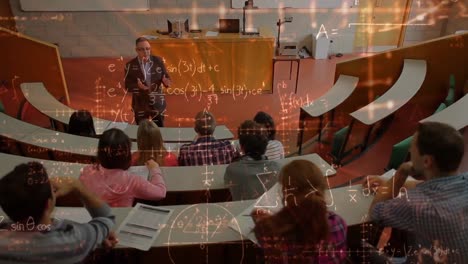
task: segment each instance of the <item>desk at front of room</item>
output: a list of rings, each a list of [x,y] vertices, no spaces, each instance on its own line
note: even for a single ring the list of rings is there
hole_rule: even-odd
[[[261,93],[268,93],[272,91],[272,68],[274,49],[274,36],[266,29],[260,29],[260,36],[247,36],[237,33],[220,33],[215,36],[207,36],[206,32],[196,33],[188,33],[180,38],[172,38],[166,35],[158,35],[154,30],[146,33],[150,35],[157,35],[157,39],[149,40],[152,47],[152,53],[163,58],[167,69],[173,82],[171,88],[166,90],[167,94],[183,95],[187,98],[196,95],[205,93],[210,94],[236,94]]]

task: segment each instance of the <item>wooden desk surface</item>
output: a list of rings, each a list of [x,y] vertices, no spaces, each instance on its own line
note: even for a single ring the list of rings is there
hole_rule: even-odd
[[[259,35],[243,35],[240,33],[220,33],[216,30],[211,30],[213,32],[218,32],[218,36],[206,36],[206,34],[209,30],[203,30],[199,33],[190,33],[184,32],[181,38],[173,38],[168,35],[164,35],[160,34],[155,30],[145,32],[146,35],[157,36],[157,39],[150,39],[150,41],[155,43],[160,42],[195,42],[193,43],[202,42],[235,42],[258,41],[265,41],[269,42],[271,41],[275,41],[275,38],[270,30],[266,28],[259,28]]]
[[[169,208],[174,210],[165,227],[161,229],[161,232],[151,247],[168,247],[204,244],[208,244],[241,241],[251,238],[253,234],[251,233],[245,237],[242,233],[246,234],[246,231],[251,229],[251,226],[247,226],[245,221],[237,221],[236,216],[252,219],[248,216],[238,216],[256,203],[256,200],[241,201],[218,203],[207,203],[189,205],[161,206],[164,208]],[[367,221],[367,214],[371,203],[373,199],[373,195],[369,195],[360,185],[349,186],[330,190],[333,200],[329,200],[328,206],[329,210],[334,211],[342,217],[349,226],[357,225]],[[113,208],[112,210],[116,217],[116,221],[115,230],[120,225],[128,214],[131,208]],[[84,208],[72,208],[68,211],[82,215],[87,213]],[[60,213],[71,218],[73,218],[73,213]],[[65,207],[57,209],[65,212],[69,209]]]
[[[274,48],[274,37],[260,28],[260,36],[246,36],[235,33],[222,33],[215,37],[206,37],[205,33],[194,33],[182,38],[171,38],[167,36],[160,36],[156,39],[149,40],[153,54],[163,57],[168,72],[172,80],[172,85],[166,90],[166,94],[180,95],[184,96],[185,100],[200,99],[203,95],[207,96],[218,93],[225,94],[248,94],[252,96],[263,93],[272,92],[272,71]],[[146,34],[156,35],[155,31]]]
[[[165,142],[187,143],[192,142],[197,135],[193,127],[161,127],[160,129],[163,140]],[[229,140],[234,138],[234,136],[230,130],[224,125],[217,125],[213,135],[216,139]],[[138,126],[130,124],[123,130],[131,139],[137,139]]]
[[[404,62],[403,69],[399,78],[393,86],[381,96],[373,102],[350,114],[354,118],[367,125],[373,124],[383,119],[396,111],[412,98],[418,91],[421,87],[425,79],[427,68],[426,61],[422,60],[417,60],[405,59]]]
[[[458,130],[462,129],[468,125],[468,94],[461,98],[445,109],[435,114],[420,121],[421,123],[430,121],[435,122],[440,122],[448,124],[454,127]]]
[[[242,229],[250,229],[250,227],[240,226],[245,223],[237,221],[236,217],[256,202],[255,200],[249,200],[245,201],[186,205],[164,206],[161,207],[174,210],[165,227],[162,228],[160,234],[151,247],[168,247],[203,244],[207,244],[242,241],[248,238],[241,235]],[[367,220],[367,212],[373,199],[373,195],[367,196],[364,195],[361,187],[357,186],[352,186],[351,188],[345,187],[331,190],[336,198],[337,207],[330,208],[345,219],[348,226],[357,225]],[[61,207],[57,207],[53,213],[57,217],[85,223],[90,217],[85,208],[81,207],[77,208]],[[118,228],[132,208],[112,208],[112,211],[116,217],[116,223],[114,230]],[[355,202],[349,198],[350,190],[355,191],[357,197]],[[0,208],[0,216],[7,216]],[[236,228],[230,228],[229,223],[233,223]],[[195,226],[198,222],[199,228]]]
[[[22,83],[20,86],[22,91],[25,98],[28,102],[42,113],[49,117],[62,123],[68,125],[70,117],[76,110],[69,107],[56,99],[46,88],[43,83]],[[97,134],[101,134],[105,131],[107,127],[111,122],[111,121],[93,117],[94,124],[95,128]]]
[[[5,124],[0,127],[0,134],[19,142],[51,150],[86,156],[96,156],[97,154],[98,139],[94,138],[78,136],[51,130],[36,126],[11,117],[3,113],[0,113],[0,124]],[[167,149],[177,153],[182,143],[163,143]],[[137,151],[137,144],[132,143],[132,152]],[[21,130],[21,134],[17,132]]]
[[[70,117],[76,110],[71,108],[60,102],[53,96],[49,93],[43,83],[24,83],[20,85],[25,98],[37,109],[44,114],[55,120],[68,125]],[[196,133],[192,127],[162,127],[160,129],[164,142],[191,142],[195,138]],[[222,125],[216,127],[214,135],[216,139],[231,139],[235,137],[226,126]],[[112,125],[112,121],[93,117],[94,124],[97,134],[101,134]],[[136,140],[138,127],[137,125],[128,124],[126,128],[123,130],[131,139]]]
[[[40,129],[40,127],[31,125],[27,123],[23,122],[4,113],[0,112],[0,135],[1,135],[7,138],[11,138],[17,140],[21,140],[21,139],[30,135]]]
[[[227,188],[224,183],[224,175],[227,165],[213,165],[211,166],[198,166],[176,167],[161,167],[168,192],[199,191],[210,190],[218,190]],[[44,160],[0,153],[0,177],[13,170],[15,166],[24,163],[31,161],[37,161],[43,164],[47,171],[50,177],[55,177],[68,176],[78,178],[82,168],[89,164],[83,164]],[[313,162],[320,168],[324,174],[334,175],[337,172],[317,154],[309,154],[309,155],[287,158],[277,161],[282,165],[296,159],[305,159]],[[141,176],[147,178],[149,173],[145,166],[139,166],[128,169],[133,173]]]
[[[313,117],[317,117],[322,115],[335,108],[350,96],[355,89],[360,78],[346,75],[340,75],[336,82],[328,92],[311,102],[309,105],[303,106],[301,108],[304,112]]]

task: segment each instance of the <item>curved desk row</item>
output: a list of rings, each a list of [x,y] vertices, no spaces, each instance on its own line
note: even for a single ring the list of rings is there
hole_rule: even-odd
[[[333,110],[349,97],[355,89],[358,83],[359,79],[356,77],[345,75],[340,75],[338,79],[334,85],[325,94],[311,102],[309,105],[304,106],[300,108],[300,115],[299,126],[300,132],[298,140],[298,144],[299,148],[298,153],[301,154],[302,150],[302,146],[304,134],[305,124],[305,120],[307,116],[315,117],[319,117],[318,136],[318,141],[322,140],[321,139],[321,132],[323,124],[323,116],[327,113],[331,111],[333,117],[333,114]],[[332,116],[330,120],[334,120]]]
[[[405,59],[402,71],[398,79],[391,88],[390,88],[381,96],[371,103],[349,114],[353,117],[343,144],[342,151],[344,151],[355,120],[357,120],[366,125],[371,126],[394,113],[411,99],[419,90],[424,82],[427,71],[426,61],[422,60]],[[320,141],[323,118],[324,113],[331,111],[333,117],[333,109],[342,103],[352,94],[358,83],[358,78],[344,75],[340,75],[334,86],[324,95],[315,100],[309,105],[301,107],[301,113],[299,125],[300,131],[298,146],[301,154],[304,129],[304,120],[306,116],[320,117],[318,139]],[[365,148],[372,127],[368,130],[368,134],[363,145]]]
[[[78,136],[47,129],[24,122],[0,112],[0,135],[4,137],[15,141],[21,145],[22,152],[28,152],[32,157],[49,158],[52,154],[55,158],[53,159],[70,161],[74,159],[80,160],[81,159],[88,160],[97,156],[98,139],[94,138]],[[164,143],[167,150],[173,152],[178,152],[179,148],[182,143]],[[132,152],[137,151],[137,144],[132,143]],[[65,157],[59,158],[60,155],[71,155],[70,160]]]
[[[381,96],[371,103],[361,108],[350,114],[355,119],[367,125],[372,125],[397,111],[400,108],[410,100],[419,90],[424,82],[427,71],[426,61],[420,60],[405,59],[402,71],[399,78],[392,87]]]
[[[427,121],[446,123],[456,128],[454,129],[460,130],[468,125],[468,94],[467,94],[455,102],[445,109],[432,115],[432,116],[425,118],[419,122],[429,122]]]
[[[24,96],[28,102],[42,113],[50,118],[63,124],[68,125],[70,117],[76,110],[71,108],[57,100],[54,96],[50,94],[42,83],[23,83],[20,85]],[[162,136],[164,142],[191,142],[195,138],[196,133],[192,127],[163,127],[160,128]],[[93,119],[96,131],[97,134],[101,134],[106,130],[113,127],[121,127],[122,129],[131,139],[136,140],[138,127],[137,125],[122,123],[117,123],[107,120],[94,117]],[[220,139],[231,139],[235,137],[226,126],[222,125],[217,127],[214,133],[215,138]]]
[[[425,60],[421,60],[405,59],[401,73],[397,81],[385,93],[369,104],[349,114],[353,117],[349,125],[341,147],[336,159],[338,164],[340,163],[347,149],[351,149],[359,148],[362,150],[368,146],[373,128],[376,123],[390,116],[412,99],[421,88],[426,76],[427,70],[427,65]],[[356,120],[368,127],[362,143],[354,146],[346,147],[351,135]]]
[[[247,210],[259,202],[256,200],[240,201],[217,203],[206,203],[187,205],[182,205],[160,206],[163,208],[174,210],[166,225],[163,226],[159,235],[151,247],[166,247],[190,245],[222,243],[231,242],[237,242],[245,240],[246,231],[250,232],[246,226],[244,221],[239,221],[237,217],[251,217],[240,215],[243,211]],[[355,185],[335,189],[331,189],[327,198],[327,203],[328,210],[333,211],[343,217],[348,226],[358,225],[368,220],[367,215],[373,196],[359,185]],[[54,213],[55,217],[62,218],[84,223],[91,219],[85,208],[57,207]],[[121,224],[132,208],[111,208],[116,217],[116,223],[115,230]],[[0,211],[0,215],[5,216],[4,212]]]
[[[228,188],[224,184],[224,176],[225,170],[228,165],[213,165],[209,166],[198,166],[176,167],[161,167],[162,172],[165,179],[168,192],[199,191],[224,189]],[[50,177],[57,177],[64,176],[79,177],[81,170],[86,164],[73,163],[56,161],[45,160],[30,158],[8,154],[0,153],[0,177],[13,170],[16,165],[32,161],[37,161],[43,164],[47,171]],[[333,175],[337,172],[317,154],[306,155],[282,159],[277,161],[283,165],[297,159],[305,159],[310,161],[317,165],[321,169],[324,174]],[[149,173],[145,166],[136,166],[129,169],[132,172],[143,177],[147,178]]]

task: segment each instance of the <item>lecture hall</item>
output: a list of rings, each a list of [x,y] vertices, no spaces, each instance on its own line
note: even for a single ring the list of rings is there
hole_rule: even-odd
[[[468,263],[468,153],[468,70],[468,1],[447,0],[93,0],[1,0],[0,11],[0,264],[23,263],[233,263]]]

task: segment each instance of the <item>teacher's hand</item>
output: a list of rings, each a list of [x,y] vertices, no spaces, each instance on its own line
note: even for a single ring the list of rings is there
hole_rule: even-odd
[[[170,87],[172,82],[171,83],[171,79],[167,78],[165,74],[164,74],[162,78],[162,81],[165,87]]]
[[[139,78],[137,78],[137,82],[139,89],[146,91],[150,89],[147,87],[147,86],[143,84]]]

